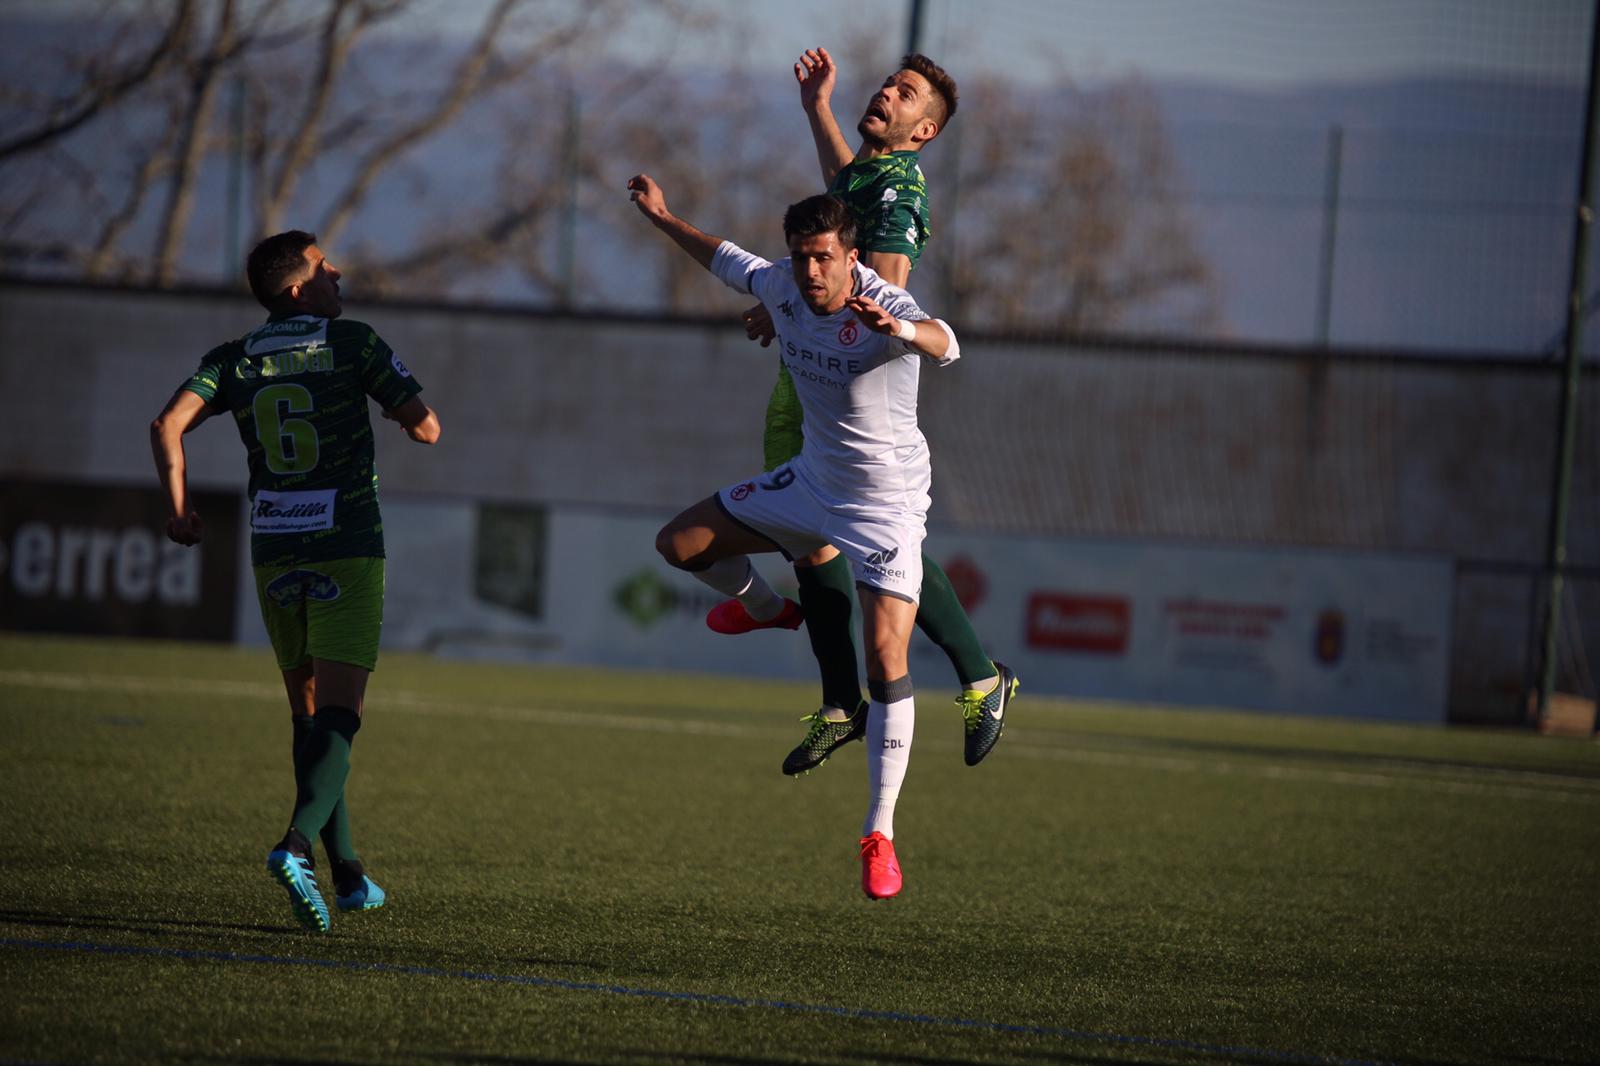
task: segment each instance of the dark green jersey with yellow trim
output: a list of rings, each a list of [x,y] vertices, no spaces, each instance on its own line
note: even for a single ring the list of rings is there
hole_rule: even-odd
[[[858,230],[858,249],[863,253],[876,251],[907,255],[914,267],[931,234],[926,181],[919,163],[919,152],[898,151],[848,164],[838,172],[828,192],[844,200],[855,219]]]
[[[422,389],[404,365],[372,328],[357,321],[301,316],[275,316],[243,338],[220,345],[205,356],[193,376],[182,387],[204,398],[213,411],[231,411],[248,455],[253,565],[263,566],[351,557],[383,557],[384,549],[368,396],[388,410],[399,406]]]

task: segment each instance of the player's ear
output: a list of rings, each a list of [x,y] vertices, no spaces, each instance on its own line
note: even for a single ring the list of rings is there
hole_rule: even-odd
[[[934,139],[940,131],[940,127],[937,121],[930,116],[925,115],[917,124],[913,131],[913,139],[921,143],[927,143]]]

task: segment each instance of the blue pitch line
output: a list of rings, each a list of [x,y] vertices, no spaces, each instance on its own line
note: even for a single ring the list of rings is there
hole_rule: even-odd
[[[912,1023],[1120,1045],[1188,1051],[1217,1056],[1245,1056],[1321,1066],[1397,1066],[1380,1060],[1352,1059],[1290,1051],[1212,1044],[1178,1039],[1119,1034],[872,1009],[756,999],[720,994],[682,992],[552,978],[473,971],[451,971],[433,967],[246,954],[231,952],[106,944],[83,941],[57,942],[0,937],[0,947],[75,953],[156,957],[184,960],[309,967],[333,970],[449,978],[721,1006],[830,1015],[859,1020]]]

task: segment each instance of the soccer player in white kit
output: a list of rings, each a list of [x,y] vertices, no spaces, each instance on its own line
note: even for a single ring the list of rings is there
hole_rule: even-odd
[[[870,804],[859,844],[864,892],[871,899],[891,898],[901,890],[902,876],[893,848],[893,812],[909,759],[914,723],[913,689],[908,669],[908,648],[921,582],[921,553],[931,480],[929,450],[915,419],[920,366],[924,357],[944,366],[960,356],[955,334],[942,322],[929,317],[905,290],[892,286],[858,261],[854,219],[841,199],[817,195],[790,206],[783,219],[790,257],[775,264],[695,228],[669,211],[661,188],[643,173],[627,182],[639,211],[730,288],[760,298],[776,324],[779,351],[794,379],[803,409],[804,444],[800,456],[768,473],[737,483],[686,509],[657,533],[657,549],[667,562],[740,602],[757,621],[775,618],[786,605],[751,565],[748,554],[778,551],[796,559],[831,543],[850,560],[863,609],[870,704],[866,738]]]

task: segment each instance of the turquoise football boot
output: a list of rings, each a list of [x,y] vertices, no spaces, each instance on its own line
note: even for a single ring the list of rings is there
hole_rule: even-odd
[[[287,891],[294,916],[302,925],[319,933],[329,933],[331,926],[331,917],[326,903],[317,885],[312,859],[297,854],[282,845],[268,854],[266,866],[269,872]]]

